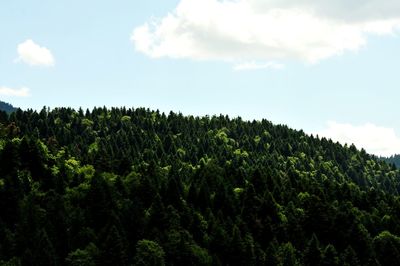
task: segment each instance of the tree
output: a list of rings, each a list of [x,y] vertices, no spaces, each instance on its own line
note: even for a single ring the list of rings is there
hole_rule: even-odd
[[[320,248],[318,239],[316,235],[314,233],[308,243],[304,252],[304,261],[305,265],[319,265],[321,264],[322,254]]]
[[[13,258],[7,261],[0,260],[0,265],[5,266],[21,266],[22,264],[20,259],[15,257],[13,257]]]
[[[136,246],[136,254],[133,260],[133,265],[136,266],[164,266],[165,264],[165,253],[163,249],[157,242],[149,240],[144,239],[139,241],[138,242]]]
[[[400,259],[400,237],[393,235],[389,231],[384,231],[374,238],[373,243],[374,248],[377,257],[381,265],[395,265],[399,263]]]
[[[299,261],[297,257],[297,251],[289,241],[288,243],[282,244],[279,248],[277,254],[278,265],[281,266],[298,266],[300,265]]]
[[[360,264],[360,262],[354,250],[351,246],[348,246],[344,251],[341,256],[341,264],[345,266],[359,266]]]
[[[32,264],[35,265],[46,265],[53,266],[58,265],[58,259],[55,252],[53,245],[48,237],[47,233],[43,228],[39,233],[37,244],[33,257]]]
[[[108,234],[102,246],[101,251],[100,257],[102,265],[109,265],[111,266],[116,265],[120,265],[122,266],[127,265],[127,256],[126,245],[123,240],[118,230],[114,224],[110,229]]]
[[[97,258],[99,252],[96,246],[92,243],[90,243],[84,250],[78,249],[68,254],[68,255],[65,261],[68,266],[95,266],[96,264],[96,256]]]
[[[339,265],[339,259],[338,255],[334,246],[329,244],[325,248],[322,255],[322,261],[321,265],[332,266]]]

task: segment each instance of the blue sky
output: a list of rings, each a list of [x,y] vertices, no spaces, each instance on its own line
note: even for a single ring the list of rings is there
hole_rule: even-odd
[[[241,0],[237,1],[197,0],[156,1],[152,0],[88,1],[13,0],[0,2],[0,99],[23,108],[33,108],[67,106],[88,108],[103,106],[147,107],[167,112],[172,110],[186,114],[200,115],[225,114],[251,119],[263,118],[311,133],[317,133],[344,142],[352,142],[372,153],[387,155],[400,152],[400,130],[398,101],[399,97],[400,41],[399,35],[400,5],[393,1],[366,0],[367,6],[347,6],[347,1],[338,0],[336,4],[312,1]],[[347,15],[346,10],[354,10]]]

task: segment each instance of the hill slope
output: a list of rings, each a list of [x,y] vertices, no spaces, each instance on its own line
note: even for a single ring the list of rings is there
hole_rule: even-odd
[[[390,157],[382,157],[381,159],[387,162],[388,163],[396,165],[396,167],[400,168],[400,155],[394,155]]]
[[[48,112],[18,111],[10,115],[0,127],[0,260],[27,265],[81,265],[82,261],[89,265],[372,265],[395,265],[400,260],[400,174],[398,170],[354,147],[345,147],[328,140],[311,137],[282,125],[274,125],[265,120],[249,122],[224,116],[201,118],[172,113],[168,115],[144,109],[97,108],[87,111],[61,108]]]
[[[0,101],[0,111],[4,111],[8,113],[10,113],[16,110],[17,109],[10,104],[2,101]]]

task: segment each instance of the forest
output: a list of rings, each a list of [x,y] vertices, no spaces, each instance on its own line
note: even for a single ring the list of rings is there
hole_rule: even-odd
[[[18,109],[14,107],[10,104],[2,101],[0,101],[0,110],[9,113],[13,112],[17,110]]]
[[[394,155],[393,155],[389,157],[381,157],[381,159],[387,162],[387,163],[396,165],[396,167],[400,168],[400,155],[398,154]]]
[[[167,114],[143,108],[112,108],[100,107],[89,110],[62,108],[44,108],[39,111],[19,109],[12,113],[0,112],[0,265],[205,265],[398,265],[400,260],[400,171],[394,166],[351,145],[344,145],[264,120],[250,121],[221,115],[198,117],[171,112]]]

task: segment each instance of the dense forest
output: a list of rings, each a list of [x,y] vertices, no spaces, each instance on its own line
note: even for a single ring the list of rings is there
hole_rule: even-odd
[[[396,167],[400,168],[400,155],[397,154],[389,157],[381,157],[380,159],[384,160],[385,161],[390,164],[394,164]]]
[[[16,108],[11,105],[11,104],[1,101],[0,102],[0,111],[4,111],[8,113],[10,113],[17,110],[16,109]]]
[[[104,107],[91,110],[60,108],[52,110],[45,108],[38,112],[18,110],[10,114],[0,111],[0,265],[270,265],[398,265],[400,261],[400,172],[394,166],[351,146],[345,146],[280,125],[274,125],[268,121],[244,121],[240,117],[232,119],[226,116],[196,117],[173,113],[166,114],[141,108],[137,109],[116,108],[108,109]]]

